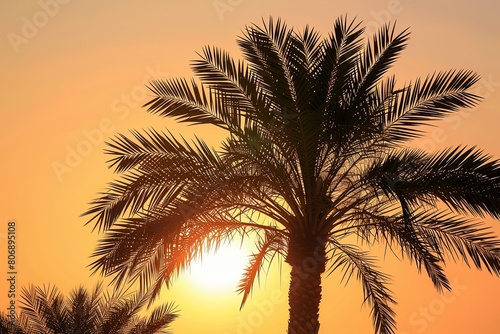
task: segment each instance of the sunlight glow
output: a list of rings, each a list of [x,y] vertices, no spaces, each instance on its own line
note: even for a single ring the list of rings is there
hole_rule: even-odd
[[[227,289],[234,292],[248,262],[248,254],[244,248],[240,248],[239,245],[221,245],[217,251],[212,250],[204,254],[202,258],[191,263],[189,276],[194,282],[194,283],[206,289],[215,290],[220,290]]]

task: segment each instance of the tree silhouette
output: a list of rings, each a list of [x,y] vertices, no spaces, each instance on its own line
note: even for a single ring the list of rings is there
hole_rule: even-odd
[[[386,24],[367,42],[363,36],[364,27],[343,17],[336,20],[331,34],[325,39],[309,26],[298,32],[271,18],[267,24],[249,26],[237,41],[245,60],[234,61],[226,51],[207,46],[191,66],[199,80],[173,79],[152,82],[149,87],[155,96],[147,105],[149,112],[193,125],[210,124],[226,131],[227,137],[218,149],[212,149],[200,138],[189,141],[158,130],[132,131],[132,136],[118,135],[107,144],[111,168],[121,175],[94,201],[86,214],[104,236],[94,254],[93,269],[113,278],[117,284],[137,280],[154,295],[195,257],[209,248],[236,237],[254,238],[257,246],[239,286],[245,302],[262,266],[280,256],[291,266],[288,334],[318,333],[322,274],[341,271],[345,281],[354,276],[361,281],[365,299],[371,307],[375,333],[395,333],[394,298],[388,286],[389,276],[381,272],[367,246],[379,243],[405,255],[419,270],[424,269],[438,291],[449,290],[450,285],[443,269],[446,261],[458,261],[500,275],[500,240],[479,220],[485,216],[500,218],[500,163],[475,147],[458,146],[435,152],[425,152],[411,147],[411,141],[425,135],[425,127],[461,109],[475,106],[480,98],[469,91],[479,78],[478,74],[465,70],[438,72],[400,87],[388,72],[406,45],[409,35],[407,30],[397,33],[393,24]]]
[[[137,294],[131,296],[122,291],[116,291],[112,294],[103,292],[100,282],[90,294],[83,286],[75,289],[66,297],[55,287],[39,287],[32,285],[22,290],[21,311],[15,322],[2,312],[0,316],[0,333],[11,334],[113,334],[144,334],[167,333],[166,330],[172,321],[178,316],[173,304],[165,304],[154,309],[148,318],[140,317],[138,313],[148,300],[148,296]]]

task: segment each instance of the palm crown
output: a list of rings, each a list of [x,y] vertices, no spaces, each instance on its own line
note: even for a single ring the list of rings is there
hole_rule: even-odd
[[[177,316],[174,304],[165,304],[154,309],[148,318],[140,317],[138,313],[148,300],[148,296],[138,293],[134,295],[128,295],[123,291],[116,291],[111,294],[103,292],[102,284],[98,283],[91,293],[83,287],[76,288],[68,296],[64,296],[55,286],[48,286],[40,287],[32,285],[22,290],[21,311],[15,322],[4,314],[0,314],[0,332],[7,334],[97,334],[107,334],[111,333],[122,334],[167,333],[165,330]]]
[[[499,163],[474,147],[456,147],[433,153],[410,148],[410,141],[425,134],[423,127],[460,109],[474,106],[480,99],[468,90],[480,79],[474,72],[462,70],[439,72],[397,88],[395,77],[386,74],[407,44],[408,32],[396,33],[394,25],[386,24],[366,44],[363,39],[364,29],[354,21],[338,18],[328,38],[323,38],[313,29],[306,27],[300,33],[271,18],[266,25],[248,27],[238,41],[245,60],[235,62],[225,51],[207,46],[191,66],[199,80],[172,79],[152,82],[150,88],[155,97],[146,105],[150,112],[191,124],[213,124],[229,134],[218,149],[210,149],[202,139],[178,140],[170,133],[153,130],[132,132],[133,136],[118,135],[109,143],[110,165],[122,176],[110,184],[87,212],[97,228],[105,234],[94,254],[93,268],[114,277],[117,283],[138,279],[155,297],[164,283],[169,286],[174,275],[204,250],[236,236],[255,238],[257,246],[239,286],[244,303],[263,264],[281,255],[291,267],[289,333],[317,333],[322,273],[342,270],[347,280],[355,273],[372,308],[374,326],[377,333],[394,333],[395,325],[392,295],[387,286],[389,277],[381,272],[365,249],[353,241],[352,236],[369,245],[379,242],[401,251],[419,268],[424,268],[437,289],[451,289],[442,266],[448,258],[500,274],[499,240],[474,218],[485,216],[500,218]]]

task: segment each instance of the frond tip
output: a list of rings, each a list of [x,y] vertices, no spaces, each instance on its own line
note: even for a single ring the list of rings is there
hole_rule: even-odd
[[[259,278],[259,275],[263,265],[266,261],[270,265],[276,255],[283,254],[285,247],[285,241],[279,232],[272,232],[266,231],[264,239],[260,240],[257,245],[257,253],[250,255],[250,261],[242,277],[238,286],[237,292],[243,294],[240,310],[243,307],[252,289],[255,280]]]
[[[362,284],[364,297],[364,301],[368,303],[371,308],[371,313],[376,333],[383,334],[395,334],[396,326],[395,313],[389,304],[397,304],[392,296],[391,292],[387,287],[390,277],[377,270],[372,258],[355,246],[341,244],[335,240],[330,240],[334,246],[329,273],[339,269],[343,272],[343,280],[347,283],[355,272],[357,278]]]

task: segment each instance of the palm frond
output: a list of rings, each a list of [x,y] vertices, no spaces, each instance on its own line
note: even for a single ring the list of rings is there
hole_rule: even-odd
[[[257,115],[265,111],[268,104],[258,85],[246,64],[240,60],[236,64],[228,53],[217,48],[213,47],[205,47],[199,59],[192,62],[192,68],[194,72],[204,85],[208,86],[211,94],[220,98],[222,103],[230,108],[234,114],[232,119],[237,120],[244,116],[247,118],[253,118]],[[242,127],[240,122],[239,127]]]
[[[409,35],[408,29],[404,30],[396,35],[395,32],[395,25],[386,24],[379,29],[378,33],[373,36],[372,42],[367,44],[362,56],[358,63],[358,67],[355,73],[357,86],[355,88],[354,97],[349,106],[354,109],[359,108],[364,101],[366,97],[378,83],[383,76],[392,66],[401,52],[405,49]]]
[[[473,146],[469,148],[460,146],[453,148],[449,148],[431,155],[419,150],[406,150],[393,153],[375,164],[368,173],[372,177],[376,178],[378,186],[386,195],[396,195],[403,198],[410,204],[433,203],[437,200],[441,200],[452,210],[461,214],[472,214],[480,216],[487,214],[495,218],[500,218],[500,163]]]
[[[324,109],[328,114],[334,112],[343,102],[345,98],[345,91],[351,87],[351,83],[362,46],[362,41],[361,37],[365,29],[353,19],[349,22],[347,16],[338,18],[334,24],[333,31],[325,42],[324,52],[315,75],[315,87],[313,91],[318,92],[312,97],[320,109]]]
[[[419,272],[424,268],[437,291],[442,292],[445,290],[451,290],[451,286],[442,266],[442,257],[433,240],[425,237],[425,235],[419,234],[414,226],[416,219],[412,212],[411,217],[405,217],[401,216],[395,220],[389,220],[379,219],[373,227],[376,231],[373,233],[380,241],[380,237],[384,241],[388,242],[388,246],[392,249],[396,246],[400,249],[403,256],[407,256],[410,262],[414,262]]]
[[[422,237],[432,241],[435,246],[438,253],[446,255],[456,262],[460,260],[469,266],[473,265],[478,269],[486,268],[488,272],[500,276],[500,242],[498,237],[488,228],[476,221],[459,216],[452,215],[446,212],[439,211],[435,213],[422,212],[415,216],[414,223],[415,228]]]
[[[99,315],[96,313],[98,300],[91,295],[89,293],[83,286],[81,286],[71,291],[69,296],[67,299],[67,308],[69,312],[69,317],[74,331],[79,330],[84,333],[91,332],[97,332],[98,325],[95,324],[99,322]],[[103,284],[98,283],[94,291],[101,288]]]
[[[354,273],[356,273],[356,278],[361,281],[365,300],[371,308],[371,312],[376,333],[385,334],[394,334],[396,326],[395,313],[389,304],[395,304],[396,302],[393,298],[390,291],[386,286],[389,281],[389,276],[377,270],[372,258],[358,248],[352,245],[340,244],[336,239],[331,239],[330,242],[333,248],[331,256],[331,265],[328,271],[331,273],[339,269],[344,273],[342,279],[347,283],[351,278]]]
[[[419,78],[403,89],[401,94],[397,95],[394,102],[387,110],[385,121],[385,137],[387,141],[395,143],[403,142],[420,137],[424,134],[420,126],[429,124],[429,122],[441,119],[451,113],[456,112],[462,108],[470,108],[476,105],[480,98],[468,90],[481,78],[476,73],[466,70],[452,70],[445,72],[439,72],[427,77],[423,82]]]
[[[296,98],[289,68],[286,63],[286,54],[289,48],[290,40],[293,30],[288,30],[286,24],[278,19],[275,23],[271,17],[269,22],[263,24],[263,28],[254,25],[246,28],[244,36],[239,38],[237,42],[252,72],[262,90],[266,92],[266,96],[272,102],[274,109],[281,110],[296,111]]]
[[[242,301],[240,307],[241,310],[252,290],[253,285],[256,279],[259,279],[261,269],[266,261],[270,266],[276,254],[283,254],[286,247],[284,243],[283,237],[280,233],[274,232],[266,231],[264,238],[259,241],[257,245],[257,252],[250,255],[250,261],[238,285],[237,292],[243,294]]]
[[[51,287],[49,286],[42,288],[32,285],[28,288],[23,288],[22,292],[21,311],[27,316],[29,326],[35,330],[40,330],[43,332],[59,333],[65,331],[67,326],[70,322],[69,313],[66,307],[63,295],[59,291],[55,286]]]
[[[239,118],[235,117],[230,108],[224,104],[224,99],[220,99],[213,95],[207,94],[204,87],[192,79],[190,83],[184,79],[170,79],[168,80],[151,82],[148,88],[156,95],[153,99],[145,104],[149,112],[165,117],[172,117],[181,122],[185,122],[193,124],[211,124],[234,133],[239,133]]]
[[[129,334],[158,333],[169,333],[165,331],[171,323],[179,316],[175,305],[171,303],[168,303],[154,309],[151,313],[147,319],[143,319],[132,328],[128,333]]]
[[[182,194],[185,182],[192,181],[200,183],[207,182],[215,175],[220,174],[223,169],[219,157],[200,139],[193,147],[186,142],[182,143],[176,140],[170,135],[151,130],[144,135],[138,132],[133,132],[136,141],[120,136],[110,143],[112,150],[107,152],[115,156],[111,161],[118,171],[129,171],[122,178],[111,183],[107,192],[102,193],[101,197],[91,202],[93,206],[82,215],[91,215],[90,222],[95,220],[95,228],[105,231],[111,227],[121,215],[134,216],[151,200],[153,206],[161,204],[166,205]],[[138,154],[139,150],[143,150],[142,154]]]
[[[30,334],[28,327],[29,328],[30,327],[21,325],[22,323],[22,319],[17,319],[13,321],[12,320],[8,315],[1,311],[0,316],[0,333],[11,334]]]

